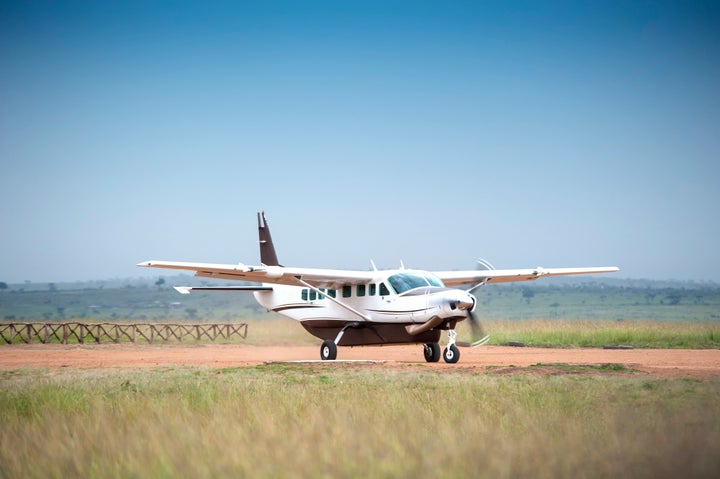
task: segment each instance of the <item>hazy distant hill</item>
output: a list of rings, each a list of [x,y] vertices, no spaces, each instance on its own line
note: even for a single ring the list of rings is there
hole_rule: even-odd
[[[238,285],[244,282],[234,282],[220,281],[204,278],[198,278],[189,274],[177,274],[173,275],[158,275],[154,277],[116,278],[101,280],[49,283],[41,282],[7,283],[8,291],[46,291],[51,289],[60,290],[76,290],[103,289],[155,287],[159,280],[164,287],[179,286],[217,285],[230,284]],[[535,287],[547,287],[589,285],[650,289],[677,289],[684,290],[707,289],[720,289],[720,284],[712,281],[680,281],[620,278],[615,275],[605,275],[601,276],[578,276],[543,278],[536,282],[523,283]]]

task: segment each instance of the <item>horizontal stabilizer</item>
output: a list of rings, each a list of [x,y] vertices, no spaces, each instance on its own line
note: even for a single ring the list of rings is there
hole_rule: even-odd
[[[268,291],[272,291],[273,287],[247,286],[240,286],[234,287],[230,286],[224,287],[187,287],[177,286],[173,288],[181,294],[188,294],[192,291],[214,291],[237,292],[247,292]]]

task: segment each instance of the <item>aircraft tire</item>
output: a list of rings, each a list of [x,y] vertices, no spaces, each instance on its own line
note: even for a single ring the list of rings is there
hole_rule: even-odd
[[[460,352],[457,347],[453,344],[446,348],[443,352],[443,358],[446,363],[457,363],[460,357]]]
[[[424,351],[424,355],[426,362],[438,362],[440,358],[441,352],[439,343],[428,343],[423,346]]]
[[[321,360],[335,360],[337,356],[337,346],[332,340],[326,340],[322,343],[320,353],[321,351]]]

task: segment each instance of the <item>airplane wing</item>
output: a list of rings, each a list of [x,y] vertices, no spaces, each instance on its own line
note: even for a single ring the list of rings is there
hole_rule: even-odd
[[[241,264],[224,264],[156,261],[152,260],[140,263],[136,266],[195,271],[195,276],[202,277],[262,283],[282,284],[296,286],[301,284],[298,280],[319,288],[339,288],[343,285],[348,284],[367,283],[376,279],[378,273],[371,271],[337,270],[274,266],[252,266]]]
[[[296,286],[306,283],[318,288],[339,288],[347,284],[367,283],[378,280],[378,273],[374,271],[340,270],[276,266],[252,266],[241,264],[225,264],[155,261],[140,262],[137,266],[194,271],[196,276],[201,277],[262,283],[282,284]],[[619,271],[617,267],[567,268],[544,268],[539,267],[532,269],[444,271],[432,272],[441,279],[445,285],[450,287],[469,284],[514,282],[535,280],[545,276],[554,276],[607,273]]]
[[[445,285],[449,287],[468,284],[493,283],[499,283],[525,281],[535,280],[542,277],[587,274],[592,274],[607,273],[619,271],[617,267],[561,268],[546,268],[538,267],[533,269],[480,270],[452,271],[434,271],[433,273],[441,279]]]

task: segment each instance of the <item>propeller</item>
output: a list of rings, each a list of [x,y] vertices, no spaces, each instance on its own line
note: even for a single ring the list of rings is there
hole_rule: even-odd
[[[484,329],[478,319],[473,313],[474,305],[473,308],[469,308],[466,310],[467,318],[472,330],[472,338],[471,342],[456,342],[457,346],[468,347],[476,347],[485,344],[489,339],[489,335],[485,334]],[[474,295],[472,300],[475,300]]]
[[[468,347],[476,347],[485,344],[489,339],[489,335],[485,334],[484,330],[479,321],[473,313],[475,308],[476,300],[475,296],[471,295],[474,301],[473,308],[466,310],[467,318],[472,330],[472,341],[469,343],[465,342],[456,344]],[[482,258],[477,258],[477,270],[492,271],[496,268],[488,261]],[[476,289],[486,284],[487,280],[483,280],[466,291],[471,294]]]
[[[472,310],[468,310],[467,313],[468,319],[471,326],[472,332],[472,341],[470,345],[472,347],[476,347],[486,343],[489,339],[489,335],[485,334],[485,331],[477,317],[473,314]]]

